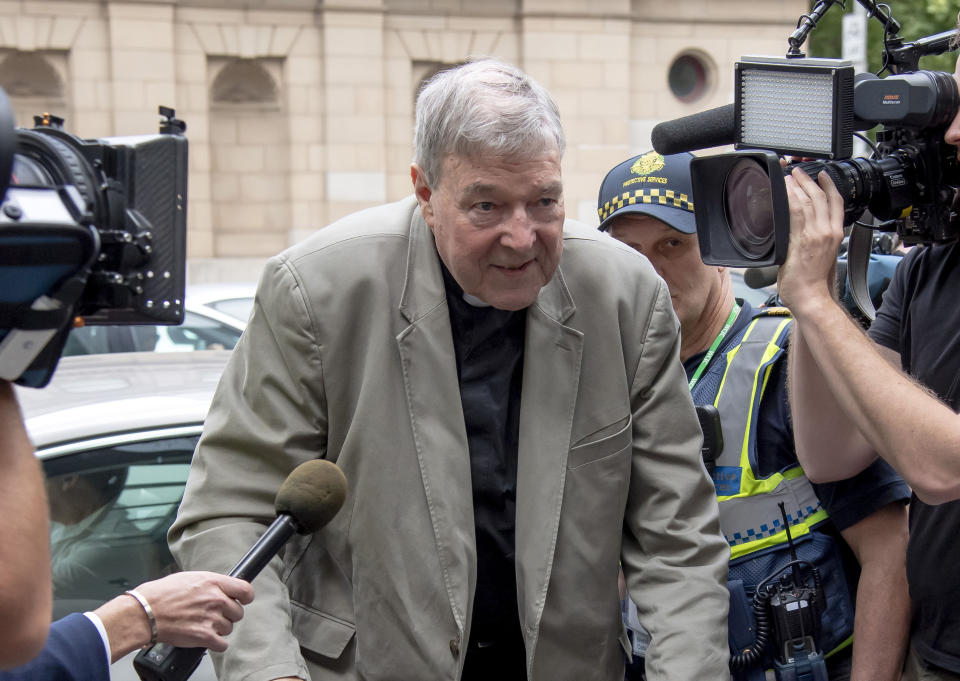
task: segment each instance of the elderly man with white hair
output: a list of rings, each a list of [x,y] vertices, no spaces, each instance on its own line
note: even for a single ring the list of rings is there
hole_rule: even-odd
[[[228,570],[262,532],[273,515],[273,495],[286,475],[302,461],[320,457],[337,462],[350,484],[340,515],[316,534],[293,540],[256,580],[257,598],[233,634],[228,652],[214,657],[221,681],[295,680],[622,680],[625,650],[616,578],[620,564],[652,638],[646,664],[650,680],[717,680],[727,675],[725,578],[729,551],[719,532],[713,487],[700,459],[701,434],[678,357],[679,331],[666,288],[642,255],[587,226],[565,221],[561,167],[564,139],[557,108],[543,88],[512,66],[486,58],[441,72],[422,89],[417,102],[412,197],[350,215],[270,260],[261,278],[253,314],[218,388],[170,540],[181,563],[191,569]]]

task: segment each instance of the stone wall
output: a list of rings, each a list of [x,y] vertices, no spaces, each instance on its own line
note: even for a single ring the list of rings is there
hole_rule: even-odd
[[[807,3],[803,0],[678,0],[668,3],[640,0],[342,0],[324,3],[307,0],[169,0],[165,2],[0,1],[0,84],[11,93],[19,125],[32,125],[32,114],[48,110],[66,117],[66,129],[84,138],[155,132],[158,105],[172,106],[187,124],[190,143],[189,240],[192,279],[253,279],[253,264],[344,214],[409,194],[414,95],[423,79],[438,69],[476,55],[491,55],[516,63],[544,84],[559,103],[569,145],[563,164],[568,216],[596,224],[595,195],[605,171],[626,157],[649,148],[649,133],[656,122],[732,102],[733,62],[743,54],[784,54],[787,37]],[[670,70],[680,56],[691,69],[676,68],[672,91]]]

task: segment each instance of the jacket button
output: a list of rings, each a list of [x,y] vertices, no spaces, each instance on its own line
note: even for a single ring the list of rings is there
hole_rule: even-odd
[[[451,653],[454,658],[458,658],[460,653],[460,638],[459,633],[455,638],[450,640],[449,645]]]

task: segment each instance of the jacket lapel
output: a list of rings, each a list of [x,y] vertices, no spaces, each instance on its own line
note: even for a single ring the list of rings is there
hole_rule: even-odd
[[[419,209],[415,209],[411,223],[406,281],[399,310],[409,324],[397,337],[403,372],[407,402],[423,484],[446,590],[455,619],[461,631],[466,632],[468,600],[474,589],[476,554],[469,454],[459,389],[449,316],[438,256],[432,234],[422,218]]]
[[[525,629],[528,659],[532,659],[533,647],[543,610],[553,562],[559,523],[575,403],[578,392],[583,335],[580,331],[563,325],[575,312],[575,305],[563,279],[562,271],[558,269],[550,283],[542,289],[536,304],[528,309],[520,424],[515,540],[516,544],[518,591],[521,607],[521,622]]]

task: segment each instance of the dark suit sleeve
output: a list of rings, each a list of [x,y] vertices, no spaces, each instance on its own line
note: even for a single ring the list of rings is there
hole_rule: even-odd
[[[45,646],[37,657],[25,665],[14,669],[0,672],[0,681],[109,681],[109,666],[106,658],[104,644],[96,627],[85,615],[76,613],[54,622],[51,626]]]

